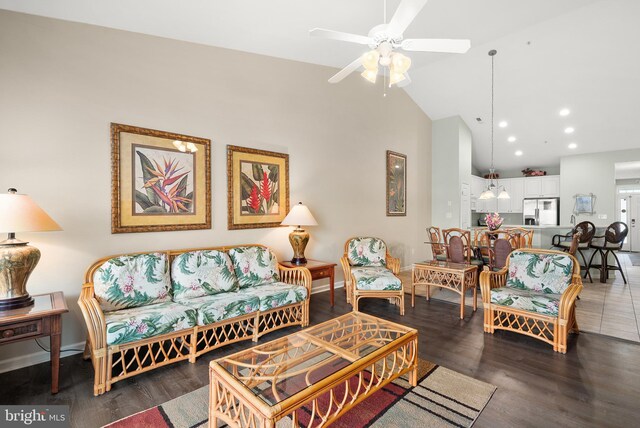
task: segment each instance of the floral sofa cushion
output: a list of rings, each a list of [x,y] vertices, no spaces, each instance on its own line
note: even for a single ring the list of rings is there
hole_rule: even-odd
[[[362,238],[354,238],[349,241],[347,256],[350,264],[353,266],[386,266],[386,253],[387,251],[385,243],[378,238],[364,237]]]
[[[248,294],[256,296],[260,299],[260,311],[266,311],[275,308],[301,302],[305,300],[307,296],[307,288],[303,286],[289,284],[282,282],[278,282],[270,284],[264,285],[257,287],[248,288],[242,291]]]
[[[231,292],[205,296],[184,301],[183,304],[197,311],[197,324],[201,326],[207,325],[227,319],[252,313],[258,311],[260,307],[260,300],[258,296],[245,293],[241,290],[238,292]]]
[[[240,288],[250,287],[260,285],[273,283],[279,280],[279,276],[276,256],[270,249],[259,246],[247,246],[243,247],[238,247],[228,250]]]
[[[561,294],[567,289],[571,282],[572,277],[573,261],[569,255],[562,254],[531,253],[527,252],[515,251],[510,254],[509,269],[506,286],[526,290],[530,290],[544,293]]]
[[[178,303],[168,302],[150,305],[140,308],[132,308],[105,313],[107,345],[127,343],[196,326],[196,310]]]
[[[95,295],[103,311],[110,311],[137,307],[170,301],[170,283],[167,254],[163,253],[148,253],[136,255],[125,255],[109,259],[95,272],[93,278]]]
[[[238,288],[237,281],[231,261],[227,253],[215,250],[205,250],[182,253],[173,260],[171,268],[171,277],[174,301],[180,301],[225,292],[233,291]]]
[[[561,294],[543,293],[525,289],[521,289],[509,287],[496,288],[491,290],[491,302],[498,305],[507,306],[527,311],[540,313],[544,315],[557,316]]]
[[[357,290],[400,290],[402,286],[401,280],[388,269],[383,267],[354,267],[350,270],[355,279]]]

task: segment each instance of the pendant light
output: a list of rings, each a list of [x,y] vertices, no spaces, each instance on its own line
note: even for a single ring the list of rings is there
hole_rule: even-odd
[[[486,190],[482,192],[478,199],[483,200],[492,199],[497,197],[499,199],[510,199],[510,196],[504,186],[498,186],[494,181],[495,176],[494,159],[494,57],[497,53],[497,50],[491,50],[487,53],[491,58],[491,164],[489,178],[489,183]],[[495,195],[497,191],[499,195]]]

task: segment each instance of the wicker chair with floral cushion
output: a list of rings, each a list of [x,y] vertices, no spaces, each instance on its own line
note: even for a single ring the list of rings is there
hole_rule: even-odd
[[[344,254],[341,259],[341,264],[343,268],[347,295],[347,302],[351,303],[354,311],[358,311],[358,303],[361,298],[376,298],[393,299],[400,308],[400,314],[404,316],[404,294],[402,280],[397,276],[400,270],[400,260],[391,256],[384,241],[374,237],[353,237],[346,241],[344,248]]]
[[[533,249],[518,249],[510,254],[505,267],[498,272],[484,271],[480,273],[480,280],[484,310],[484,331],[490,333],[500,329],[516,332],[536,338],[552,345],[555,352],[567,353],[567,334],[572,331],[579,332],[575,316],[575,302],[582,288],[579,262],[571,255],[560,251]]]

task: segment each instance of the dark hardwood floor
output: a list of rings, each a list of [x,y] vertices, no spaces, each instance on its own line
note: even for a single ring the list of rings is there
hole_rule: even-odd
[[[504,332],[491,335],[483,333],[481,311],[472,315],[469,306],[464,320],[458,320],[458,306],[435,300],[428,303],[422,298],[418,299],[414,309],[407,298],[406,316],[401,317],[397,308],[383,299],[362,300],[361,311],[411,326],[419,330],[419,353],[422,358],[497,386],[497,391],[477,421],[476,427],[538,427],[635,426],[640,415],[640,344],[596,334],[584,333],[570,338],[568,354],[554,353],[551,346],[525,336]],[[225,347],[203,356],[194,364],[182,362],[115,384],[111,391],[99,397],[92,395],[93,373],[90,362],[83,361],[80,354],[61,359],[60,393],[54,396],[49,394],[49,365],[45,363],[6,373],[0,374],[0,404],[66,404],[71,407],[71,425],[79,427],[96,427],[159,404],[208,384],[208,361],[253,345],[251,341]],[[339,288],[336,292],[336,307],[330,309],[328,293],[313,294],[311,306],[311,324],[319,323],[350,310]],[[297,331],[295,326],[262,337],[261,342]]]

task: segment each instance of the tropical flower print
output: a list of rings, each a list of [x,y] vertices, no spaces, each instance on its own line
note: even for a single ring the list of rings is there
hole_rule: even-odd
[[[267,248],[259,246],[251,246],[249,247],[237,247],[229,250],[229,254],[240,288],[250,287],[260,285],[272,283],[279,279],[279,275],[277,265],[277,259],[273,252]]]
[[[402,287],[402,281],[392,273],[389,269],[382,267],[353,267],[351,270],[356,282],[356,288],[359,290],[400,290]]]
[[[515,251],[510,255],[509,270],[506,286],[514,288],[536,291],[541,293],[562,294],[570,284],[571,280],[573,265],[572,259],[566,254],[540,254]]]
[[[104,311],[110,311],[154,304],[170,300],[170,284],[167,255],[163,253],[147,253],[147,254],[119,256],[108,260],[95,272],[93,279],[95,296]]]
[[[227,319],[252,313],[258,311],[260,307],[260,300],[257,296],[241,292],[232,292],[206,296],[185,301],[182,303],[197,311],[197,324],[202,326],[207,325]]]
[[[375,238],[354,238],[349,241],[347,256],[351,265],[356,266],[386,266],[386,245],[382,240]]]
[[[247,288],[241,291],[241,293],[258,297],[260,301],[260,310],[264,311],[303,301],[307,298],[308,293],[306,287],[302,286],[289,284],[282,282],[276,282],[270,284]]]
[[[107,333],[107,345],[127,343],[150,337],[190,328],[196,326],[196,310],[177,303],[168,302],[150,305],[140,308],[133,308],[104,313]]]
[[[527,311],[553,316],[558,316],[559,304],[561,298],[560,294],[543,293],[530,290],[513,288],[514,287],[504,287],[491,289],[491,302],[498,305],[507,306]]]
[[[173,292],[174,300],[179,301],[236,290],[238,285],[231,261],[227,253],[215,250],[184,252],[173,259],[171,270]]]

